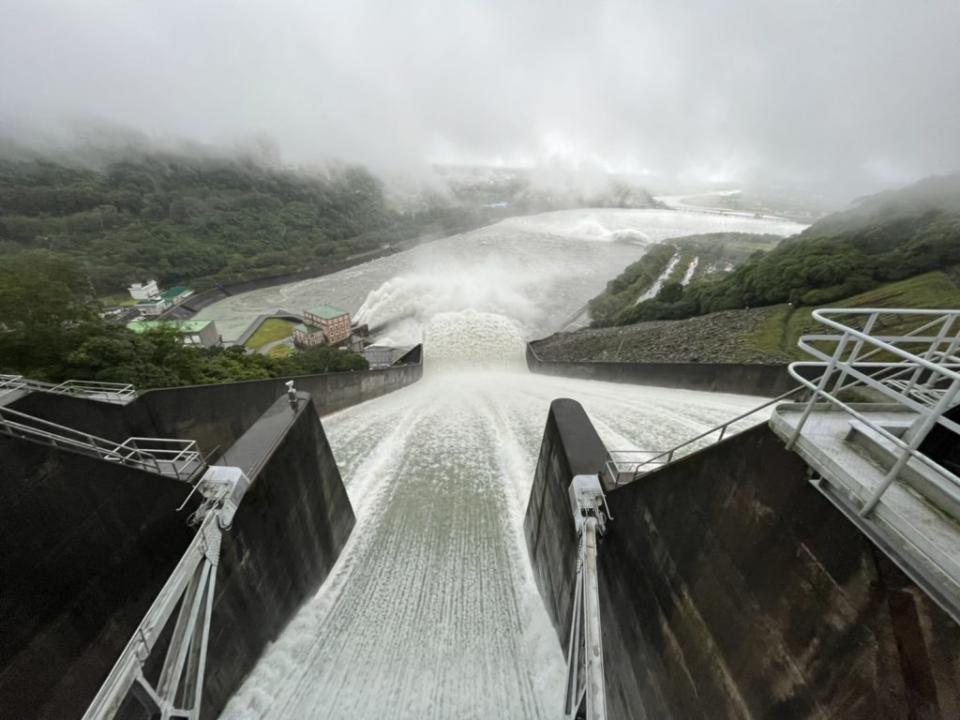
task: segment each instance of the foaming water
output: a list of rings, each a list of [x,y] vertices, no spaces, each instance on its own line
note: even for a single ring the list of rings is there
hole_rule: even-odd
[[[426,329],[426,377],[415,385],[323,419],[357,517],[357,525],[329,579],[267,652],[222,715],[229,720],[326,718],[553,718],[559,715],[565,672],[561,648],[534,583],[521,530],[549,403],[556,397],[572,397],[582,402],[610,448],[663,448],[759,403],[761,399],[530,375],[520,364],[522,347],[514,322],[502,316],[466,311],[436,315]],[[496,367],[473,364],[478,352],[500,360]]]
[[[550,401],[560,396],[580,400],[609,449],[662,449],[761,403],[755,398],[530,375],[524,366],[524,340],[576,309],[622,267],[622,252],[639,253],[613,234],[633,231],[630,242],[658,239],[670,222],[674,232],[687,221],[657,215],[648,225],[611,222],[609,213],[586,212],[516,219],[436,246],[441,252],[384,278],[380,270],[352,269],[352,282],[367,289],[358,316],[396,341],[424,341],[425,377],[414,385],[324,418],[324,424],[358,521],[329,578],[264,655],[222,715],[227,720],[326,718],[345,719],[554,718],[560,715],[566,673],[561,648],[533,579],[521,529]],[[563,239],[569,226],[581,239]],[[495,244],[496,255],[477,250]],[[613,256],[616,272],[603,270]]]
[[[793,235],[806,226],[784,220],[713,214],[697,211],[585,209],[511,218],[478,230],[422,244],[413,249],[327,275],[235,295],[200,310],[197,318],[215,320],[222,336],[228,341],[237,338],[256,316],[279,309],[299,311],[325,302],[342,307],[372,326],[393,322],[386,339],[400,343],[420,341],[415,335],[423,325],[422,308],[435,312],[472,309],[505,315],[516,321],[523,337],[539,337],[555,331],[629,264],[641,257],[651,242],[695,233],[729,231]]]
[[[424,331],[424,359],[429,372],[457,370],[510,369],[517,371],[523,370],[525,346],[516,323],[503,315],[467,310],[466,311],[439,313],[431,317]]]

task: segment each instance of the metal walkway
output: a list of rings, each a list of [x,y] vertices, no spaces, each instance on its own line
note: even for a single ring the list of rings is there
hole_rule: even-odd
[[[17,411],[0,405],[0,433],[34,442],[82,453],[109,462],[121,464],[187,482],[192,481],[207,465],[195,441],[165,438],[131,437],[119,443]]]
[[[960,310],[819,309],[812,317],[834,332],[803,336],[799,345],[818,360],[791,364],[790,373],[812,392],[809,401],[801,405],[788,404],[778,407],[771,421],[772,428],[815,470],[814,485],[956,620],[960,621],[960,476],[921,449],[931,432],[938,427],[960,443],[960,425],[945,414],[960,403]],[[812,369],[820,373],[809,380],[802,369]],[[901,329],[909,325],[916,326],[909,333]],[[866,396],[874,402],[856,402]]]
[[[118,404],[125,404],[133,400],[137,395],[135,387],[129,384],[91,381],[70,380],[57,384],[29,379],[19,375],[0,374],[0,406],[29,392],[40,392],[65,395]]]

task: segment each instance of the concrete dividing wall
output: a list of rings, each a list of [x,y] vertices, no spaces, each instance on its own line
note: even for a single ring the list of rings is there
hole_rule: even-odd
[[[195,534],[186,521],[200,498],[193,497],[182,512],[175,512],[191,490],[190,485],[93,458],[0,435],[0,694],[0,718],[79,719]],[[299,407],[294,411],[285,397],[274,401],[229,450],[230,460],[245,471],[252,482],[223,538],[208,652],[203,717],[216,717],[270,641],[274,640],[302,603],[315,593],[335,562],[354,525],[354,515],[311,396],[301,392]]]
[[[196,440],[204,453],[221,452],[233,444],[274,401],[285,393],[284,378],[161,389],[146,391],[128,405],[122,406],[59,395],[32,393],[11,404],[13,409],[103,437],[119,441],[132,436],[187,438]],[[320,374],[293,378],[298,389],[310,393],[318,413],[324,415],[394,391],[419,380],[423,372],[419,345],[402,359],[408,364],[373,370]]]
[[[354,515],[334,458],[311,399],[305,393],[298,411],[292,411],[286,399],[278,400],[229,451],[231,461],[244,469],[252,483],[239,507],[230,530],[224,536],[211,631],[202,717],[215,718],[255,664],[268,642],[275,639],[303,602],[314,594],[328,574],[354,526]]]
[[[565,648],[569,632],[575,579],[578,545],[568,493],[568,487],[573,477],[579,474],[598,474],[607,458],[607,452],[579,402],[568,399],[556,399],[550,405],[530,498],[524,521],[524,531],[536,581],[558,635]]]
[[[526,351],[527,365],[531,372],[542,374],[585,379],[697,390],[757,395],[773,397],[780,395],[797,386],[797,382],[790,377],[785,364],[682,363],[559,362],[545,361],[538,356],[529,342]]]
[[[960,628],[878,550],[806,480],[806,466],[763,425],[675,462],[607,495],[614,519],[599,548],[600,589],[608,704],[612,718],[775,718],[782,720],[805,718],[960,718]],[[572,595],[569,508],[531,498],[531,510],[539,501],[539,536],[562,533],[553,554],[531,547],[531,555],[548,609],[557,607],[557,597]],[[559,463],[542,482],[565,489],[569,472]],[[556,492],[534,485],[535,496]],[[559,639],[566,643],[565,625]]]
[[[175,512],[191,490],[186,484],[112,463],[0,435],[0,718],[14,720],[79,718],[194,535],[185,520],[196,504],[192,501],[182,513]]]

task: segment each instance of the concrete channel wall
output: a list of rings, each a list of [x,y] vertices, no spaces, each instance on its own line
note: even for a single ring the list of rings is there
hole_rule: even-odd
[[[687,363],[563,362],[542,360],[537,354],[532,344],[528,342],[526,350],[527,365],[531,372],[542,374],[583,379],[687,389],[776,397],[797,386],[797,382],[789,375],[786,364]]]
[[[599,549],[600,592],[608,705],[612,718],[779,718],[960,718],[960,628],[808,482],[805,463],[788,451],[764,424],[662,468],[607,494],[613,519]],[[580,419],[576,435],[549,419],[525,525],[534,572],[565,648],[575,555],[568,502],[563,502],[572,472],[561,458],[578,451],[567,447],[589,433]],[[603,457],[591,439],[586,450],[596,473]],[[552,553],[540,547],[551,535]]]
[[[315,593],[333,566],[354,525],[355,518],[337,466],[312,400],[303,392],[300,407],[294,412],[285,398],[280,399],[229,449],[231,463],[243,468],[251,483],[223,540],[217,583],[217,597],[212,618],[202,717],[216,718],[271,640],[275,639],[302,604]]]
[[[12,409],[119,442],[129,437],[170,437],[196,440],[205,454],[212,453],[216,457],[235,442],[285,391],[284,378],[150,390],[140,394],[136,400],[124,406],[61,395],[31,393],[11,404]],[[416,382],[422,377],[421,346],[416,346],[393,367],[380,369],[311,375],[292,378],[297,389],[311,393],[317,413],[324,415],[378,397]]]
[[[579,474],[598,474],[608,454],[581,405],[571,399],[556,399],[550,405],[533,484],[524,522],[524,531],[538,587],[544,599],[548,612],[561,640],[564,644],[569,633],[571,607],[573,599],[578,543],[567,489],[573,477]]]
[[[83,455],[0,435],[0,719],[72,719],[81,715],[190,542],[194,532],[185,521],[195,503],[177,512],[191,489],[184,483]]]
[[[199,499],[196,495],[177,513],[191,489],[191,485],[91,457],[0,435],[0,579],[0,718],[74,719],[81,716],[196,532],[187,522]],[[299,407],[293,410],[286,397],[276,400],[229,449],[231,459],[252,482],[223,538],[209,644],[202,717],[216,717],[270,642],[275,639],[302,603],[316,592],[335,562],[354,525],[354,515],[311,395],[301,392]]]

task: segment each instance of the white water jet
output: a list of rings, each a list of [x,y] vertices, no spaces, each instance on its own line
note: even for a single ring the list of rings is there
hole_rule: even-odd
[[[572,256],[564,241],[543,240],[544,218],[533,218],[528,233],[496,231],[494,257],[476,256],[474,242],[442,257],[407,263],[403,270],[370,286],[360,317],[425,342],[425,375],[417,384],[324,418],[323,422],[358,521],[327,581],[265,653],[221,716],[226,720],[296,720],[313,717],[356,720],[392,718],[556,718],[561,712],[565,667],[560,644],[533,580],[522,525],[550,401],[568,396],[581,402],[610,449],[663,449],[761,403],[759,398],[575,380],[530,374],[523,363],[524,341],[548,319],[585,303],[593,285],[570,281],[579,263],[596,263],[595,254],[623,246],[615,242]],[[648,226],[640,231],[654,238],[661,230]]]
[[[681,281],[682,286],[686,286],[691,281],[697,269],[700,260],[699,256],[695,256],[691,261],[687,268]]]
[[[640,295],[634,303],[635,305],[647,300],[654,298],[666,282],[673,272],[680,260],[680,254],[678,253],[673,255],[665,268],[650,287]]]

